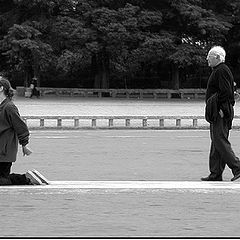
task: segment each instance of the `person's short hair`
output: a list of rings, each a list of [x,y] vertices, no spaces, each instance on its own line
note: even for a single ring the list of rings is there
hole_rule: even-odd
[[[6,96],[7,97],[10,99],[12,99],[12,98],[14,95],[14,90],[11,86],[10,82],[4,77],[0,76],[0,87],[3,86],[3,89],[4,93]]]
[[[219,46],[215,46],[213,47],[209,50],[209,54],[211,53],[215,54],[219,56],[222,62],[225,62],[225,59],[226,53],[223,47]]]

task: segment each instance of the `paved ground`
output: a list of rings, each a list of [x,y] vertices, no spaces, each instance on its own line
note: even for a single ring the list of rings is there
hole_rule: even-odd
[[[118,116],[119,115],[163,115],[204,115],[204,108],[205,104],[203,100],[167,100],[160,100],[146,99],[142,100],[134,99],[130,100],[126,99],[96,98],[82,98],[78,97],[74,98],[66,97],[47,97],[39,99],[32,99],[19,97],[15,99],[15,103],[18,107],[22,115],[114,115]]]
[[[0,188],[0,221],[1,231],[0,236],[179,236],[240,236],[238,207],[240,191],[232,189],[200,189],[114,189],[83,190],[79,189],[52,189],[40,190],[32,188],[19,190]],[[154,130],[82,130],[80,131],[32,131],[30,144],[35,153],[29,157],[22,157],[20,151],[18,161],[14,164],[13,171],[22,173],[29,169],[36,168],[52,180],[78,181],[85,180],[130,180],[199,181],[200,177],[208,174],[209,131],[185,130],[176,131]],[[15,102],[22,115],[204,115],[204,102],[189,100],[147,100],[63,98],[48,98],[34,99],[16,98]],[[236,154],[240,156],[239,143],[239,131],[232,131],[230,139]],[[224,176],[225,181],[229,181],[232,176],[230,170],[226,169]],[[237,104],[236,114],[240,113]]]
[[[240,236],[238,207],[240,191],[232,189],[137,189],[100,189],[96,190],[80,189],[40,189],[29,188],[18,190],[0,188],[1,236],[179,236]],[[111,131],[95,130],[83,131],[33,131],[31,135],[31,144],[34,154],[29,157],[22,157],[19,151],[19,158],[12,169],[16,172],[23,172],[29,169],[36,168],[52,180],[155,180],[198,181],[200,177],[208,174],[209,133],[205,130],[156,131],[148,130],[117,130]],[[236,154],[240,156],[239,143],[239,131],[232,131],[230,139]],[[227,167],[223,179],[228,182],[231,177],[231,173]]]
[[[157,131],[151,130],[88,130],[80,131],[34,131],[31,135],[31,146],[35,153],[29,158],[22,158],[21,153],[19,155],[20,159],[15,165],[14,169],[21,172],[35,167],[46,174],[46,176],[52,180],[78,181],[79,180],[176,180],[180,181],[189,180],[193,181],[199,180],[200,176],[207,173],[208,169],[207,162],[209,146],[209,135],[208,131],[169,131],[161,130]],[[232,137],[237,142],[239,132],[234,130]],[[233,143],[237,151],[237,146]]]

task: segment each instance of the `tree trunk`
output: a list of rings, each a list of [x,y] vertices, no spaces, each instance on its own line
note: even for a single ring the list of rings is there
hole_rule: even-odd
[[[24,87],[29,87],[31,83],[33,75],[32,77],[32,67],[30,66],[26,66],[24,69],[25,76],[24,83]]]
[[[92,67],[94,74],[94,88],[107,89],[109,88],[109,57],[105,50],[103,48],[103,51],[93,55],[92,58]]]
[[[176,90],[178,90],[180,88],[179,73],[179,69],[177,65],[176,64],[172,64],[172,84],[171,84],[173,89]]]
[[[34,60],[33,65],[33,71],[34,77],[33,77],[36,81],[36,87],[40,87],[40,75],[39,64],[38,66],[39,59],[37,57],[33,57]]]

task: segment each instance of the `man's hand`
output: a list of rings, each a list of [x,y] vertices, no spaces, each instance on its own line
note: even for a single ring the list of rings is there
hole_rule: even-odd
[[[32,150],[26,146],[22,146],[23,156],[26,156],[24,155],[29,156],[32,152]]]
[[[222,110],[220,109],[219,113],[222,119],[224,116],[224,114]]]

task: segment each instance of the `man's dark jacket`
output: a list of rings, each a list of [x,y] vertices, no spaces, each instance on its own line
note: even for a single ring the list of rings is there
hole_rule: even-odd
[[[205,119],[210,123],[214,123],[216,121],[219,114],[218,105],[218,96],[216,92],[215,94],[214,94],[210,97],[208,99],[206,104],[205,113]]]
[[[220,109],[224,112],[224,118],[227,122],[230,130],[232,126],[232,121],[234,116],[234,112],[233,107],[235,103],[234,96],[234,79],[231,71],[225,63],[221,63],[214,68],[209,78],[207,87],[206,96],[206,109],[205,114],[206,120],[213,124],[216,119],[216,114],[218,114]]]
[[[0,105],[0,162],[15,162],[16,160],[17,153],[18,149],[18,142],[22,145],[24,146],[28,144],[29,138],[29,131],[27,126],[20,116],[17,108],[14,104],[10,99],[6,98]]]

